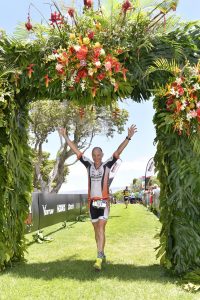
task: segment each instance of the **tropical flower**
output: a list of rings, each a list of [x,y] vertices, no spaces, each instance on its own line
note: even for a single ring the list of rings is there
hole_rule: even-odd
[[[69,43],[67,49],[58,49],[54,50],[54,53],[49,55],[45,61],[50,62],[54,65],[55,74],[51,74],[45,75],[45,84],[47,88],[51,78],[59,78],[66,81],[66,85],[73,91],[80,91],[85,92],[93,97],[95,97],[99,91],[106,87],[106,91],[109,91],[108,87],[110,84],[110,92],[112,91],[116,92],[120,89],[122,81],[126,81],[126,74],[127,70],[119,61],[117,57],[120,54],[115,50],[111,50],[108,54],[99,42],[92,39],[96,34],[92,31],[83,36],[77,33],[72,39],[69,39]],[[55,57],[52,60],[52,54]]]
[[[189,135],[193,131],[197,132],[195,131],[199,130],[200,120],[200,87],[199,83],[200,69],[200,63],[196,66],[192,67],[188,65],[184,69],[184,74],[181,74],[181,76],[176,78],[172,83],[166,86],[165,94],[163,96],[165,104],[166,111],[171,114],[173,122],[174,129],[181,135],[184,131]]]

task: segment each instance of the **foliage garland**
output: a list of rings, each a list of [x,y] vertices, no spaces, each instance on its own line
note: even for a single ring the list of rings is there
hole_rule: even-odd
[[[174,78],[166,87],[160,90],[154,101],[154,105],[156,112],[154,119],[156,130],[157,151],[155,157],[155,161],[158,172],[158,178],[161,184],[160,208],[162,228],[160,234],[160,245],[157,257],[161,257],[161,263],[181,275],[200,267],[200,259],[199,255],[200,251],[200,224],[199,220],[200,216],[199,206],[200,202],[200,181],[199,170],[200,150],[200,131],[199,104],[200,88],[199,84],[200,78],[200,73],[199,64],[193,67],[188,64],[183,70],[179,70],[179,74],[176,73]]]
[[[27,128],[28,122],[28,111],[27,106],[22,103],[19,98],[19,102],[14,101],[14,95],[12,89],[8,84],[8,83],[1,79],[0,86],[0,142],[1,146],[0,149],[0,229],[0,270],[4,269],[6,265],[11,264],[13,260],[23,260],[26,247],[24,233],[25,235],[25,220],[27,217],[29,210],[29,204],[31,200],[32,180],[30,154],[30,150],[28,144]]]

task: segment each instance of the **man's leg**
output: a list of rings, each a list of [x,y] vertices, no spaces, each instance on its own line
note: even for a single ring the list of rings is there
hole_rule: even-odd
[[[95,236],[97,244],[97,257],[96,261],[94,265],[94,268],[97,270],[101,270],[102,262],[105,261],[104,246],[105,248],[105,228],[107,221],[103,219],[99,219],[97,223],[93,223],[93,224],[95,231]]]

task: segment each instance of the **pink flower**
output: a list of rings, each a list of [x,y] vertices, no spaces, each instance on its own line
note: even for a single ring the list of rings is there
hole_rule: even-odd
[[[105,67],[107,71],[111,70],[112,66],[111,62],[109,61],[108,60],[105,64]]]
[[[196,108],[200,108],[200,101],[198,102],[197,102],[196,106],[198,107]]]
[[[56,69],[59,74],[64,74],[65,73],[63,67],[63,65],[58,63],[57,65],[56,63]]]

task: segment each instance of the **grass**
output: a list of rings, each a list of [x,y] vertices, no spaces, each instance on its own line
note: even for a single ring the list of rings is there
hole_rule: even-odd
[[[138,204],[129,206],[126,210],[122,204],[112,205],[110,218],[107,227],[107,238],[106,253],[108,261],[101,272],[95,272],[92,267],[96,254],[96,247],[94,241],[93,229],[89,220],[85,222],[78,222],[64,229],[61,229],[61,223],[44,229],[44,234],[49,234],[54,238],[54,242],[40,244],[34,243],[30,243],[26,257],[27,262],[17,264],[0,275],[0,300],[36,299],[75,300],[73,299],[90,300],[144,300],[148,299],[157,300],[195,300],[199,299],[199,294],[191,294],[183,290],[175,284],[176,278],[169,276],[156,260],[154,248],[157,246],[159,241],[153,238],[155,234],[160,228],[160,224],[157,218],[144,207]],[[33,237],[29,233],[28,238],[30,242]]]

